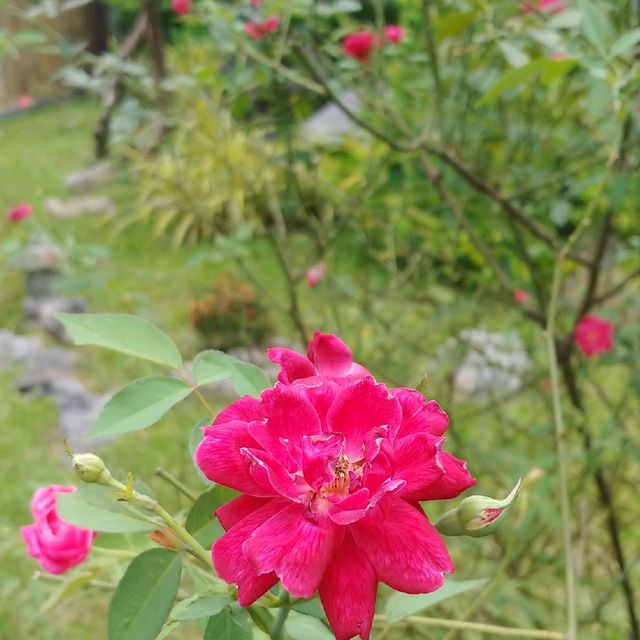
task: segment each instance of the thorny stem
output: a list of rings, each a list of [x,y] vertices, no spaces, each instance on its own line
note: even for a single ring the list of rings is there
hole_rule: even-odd
[[[200,544],[184,527],[155,500],[133,489],[112,478],[111,486],[120,492],[123,500],[135,502],[158,515],[173,532],[178,540],[198,559],[206,566],[210,569],[211,565],[210,555]]]
[[[496,625],[453,620],[418,616],[410,616],[398,622],[400,624],[413,624],[425,626],[471,631],[505,637],[514,637],[544,640],[568,640],[566,634],[560,632],[534,629],[521,629]],[[385,622],[387,618],[383,615],[376,615],[373,622]]]

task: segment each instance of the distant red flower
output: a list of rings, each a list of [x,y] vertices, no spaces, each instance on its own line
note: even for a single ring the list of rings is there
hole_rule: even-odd
[[[272,16],[263,22],[257,22],[249,21],[244,24],[244,31],[249,37],[255,40],[260,40],[267,34],[275,32],[279,26],[279,18],[276,16]]]
[[[555,51],[557,52],[553,52],[552,57],[553,60],[558,60],[556,61],[568,59],[567,58],[567,54],[561,51]]]
[[[16,223],[22,220],[31,216],[33,211],[33,207],[28,203],[21,203],[9,211],[7,215],[7,219],[12,223]]]
[[[587,357],[611,351],[613,344],[614,328],[613,324],[602,318],[590,315],[585,315],[577,324],[573,334],[574,342],[583,354]]]
[[[404,28],[400,26],[395,24],[391,24],[386,26],[384,30],[384,38],[390,43],[394,44],[398,44],[405,38],[406,32]]]
[[[554,13],[558,13],[563,11],[567,9],[567,6],[563,0],[538,0],[537,5],[538,9],[544,11]],[[533,10],[531,6],[527,4],[523,4],[522,8],[525,13],[532,13]]]
[[[29,109],[33,104],[33,100],[31,96],[27,94],[24,94],[19,96],[17,100],[17,104],[20,109]]]
[[[191,9],[191,0],[172,0],[172,7],[175,13],[179,15],[186,15],[190,13]]]
[[[306,272],[306,279],[307,283],[310,288],[314,288],[324,277],[326,273],[327,269],[326,265],[323,263],[318,263],[309,267]]]
[[[261,6],[262,2],[262,0],[249,0],[250,7],[251,6],[255,8],[259,8]]]
[[[520,303],[527,303],[530,297],[528,292],[522,289],[515,289],[512,293],[514,300]]]
[[[345,54],[356,59],[362,63],[368,62],[374,49],[380,48],[381,44],[380,40],[376,34],[370,31],[363,31],[351,34],[345,37],[342,43],[342,49]]]

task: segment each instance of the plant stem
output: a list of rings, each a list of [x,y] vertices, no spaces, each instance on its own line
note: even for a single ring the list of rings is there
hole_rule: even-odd
[[[277,616],[271,629],[271,640],[283,640],[284,626],[290,611],[290,607],[289,594],[285,591],[283,589],[280,595],[281,607],[278,612]]]
[[[177,489],[181,493],[191,500],[193,502],[197,501],[198,496],[188,488],[180,481],[174,476],[163,468],[159,466],[156,470],[156,475],[162,478]]]
[[[138,503],[143,507],[152,511],[162,519],[165,523],[173,532],[178,540],[183,543],[188,550],[208,568],[211,569],[211,560],[209,552],[172,516],[155,500],[112,478],[110,485],[121,492],[121,499]]]
[[[435,627],[472,631],[504,637],[516,637],[532,639],[549,640],[567,640],[567,636],[563,633],[554,631],[531,629],[520,629],[489,624],[477,623],[419,616],[410,616],[399,622],[404,623]],[[387,618],[382,615],[376,615],[373,620],[384,622]]]
[[[567,608],[567,621],[568,637],[572,640],[576,639],[577,625],[575,576],[573,551],[571,535],[571,519],[568,483],[568,474],[566,436],[563,418],[555,338],[554,331],[561,277],[562,260],[559,256],[555,266],[546,329],[546,340],[553,405],[554,419],[556,430],[556,441],[563,536],[563,542],[565,554],[565,572]]]

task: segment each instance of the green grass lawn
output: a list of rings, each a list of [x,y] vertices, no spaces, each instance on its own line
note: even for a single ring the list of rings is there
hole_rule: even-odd
[[[494,329],[520,328],[538,365],[544,362],[542,334],[520,326],[513,313],[497,307],[488,314],[482,304],[482,292],[448,293],[446,301],[436,307],[417,304],[400,289],[363,307],[359,290],[346,276],[366,281],[368,273],[349,274],[348,242],[344,244],[345,273],[337,274],[332,287],[300,288],[301,306],[310,327],[339,332],[354,348],[358,359],[390,384],[415,385],[428,369],[428,390],[452,415],[449,449],[467,459],[478,480],[477,493],[505,494],[517,477],[533,468],[541,468],[544,477],[523,493],[509,525],[491,540],[454,539],[449,544],[461,578],[491,576],[500,565],[500,571],[478,619],[501,624],[561,629],[563,625],[563,571],[555,474],[554,433],[547,390],[535,383],[514,400],[486,405],[453,403],[447,371],[430,370],[429,363],[439,344],[465,327],[478,326]],[[66,257],[65,291],[85,299],[91,311],[123,311],[145,316],[171,335],[188,358],[198,350],[198,339],[188,323],[188,301],[232,265],[208,260],[193,264],[194,248],[170,249],[141,225],[118,226],[135,208],[135,192],[124,165],[116,168],[117,180],[108,190],[117,203],[117,213],[108,217],[83,217],[64,221],[51,218],[42,207],[47,196],[64,196],[64,175],[91,162],[92,130],[99,107],[79,99],[0,122],[0,214],[19,201],[31,201],[35,207],[35,219],[16,226],[0,222],[0,252],[16,238],[24,240],[34,224],[40,226],[65,248]],[[25,555],[18,528],[29,521],[29,500],[34,489],[44,484],[73,482],[52,402],[46,398],[26,399],[13,388],[18,372],[0,372],[0,567],[0,639],[21,638],[82,640],[105,637],[107,593],[83,590],[43,615],[37,615],[52,587],[43,580],[33,580],[36,563]],[[149,430],[130,434],[99,451],[116,471],[132,471],[150,484],[170,509],[184,506],[175,491],[153,475],[158,466],[166,467],[195,489],[202,487],[188,454],[187,442],[194,424],[203,417],[203,409],[190,399]],[[138,377],[157,372],[157,368],[99,349],[81,348],[81,377],[94,391],[103,392]],[[264,287],[275,333],[292,339],[296,335],[287,314],[283,280],[267,242],[256,240],[249,245],[247,265]],[[23,291],[21,276],[7,268],[0,253],[0,328],[19,329]],[[597,605],[590,594],[606,589],[615,571],[607,549],[600,573],[592,571],[582,579],[581,609]],[[581,496],[592,493],[592,482],[583,475],[584,462],[575,439],[572,460],[575,506],[580,510]],[[603,606],[602,618],[612,625],[614,636],[597,627],[592,637],[614,638],[622,617],[618,591]],[[632,509],[624,518],[626,543],[633,545],[631,524],[638,513],[633,486],[621,486],[617,499]],[[588,512],[585,523],[595,522],[582,533],[595,550],[607,548],[600,514]],[[589,413],[597,434],[604,430],[605,442],[620,445],[622,435],[606,422],[601,408]],[[461,617],[473,601],[474,595],[454,599],[434,611],[434,615]],[[619,396],[624,377],[607,370],[600,378],[613,401]],[[293,237],[290,250],[297,269],[305,266],[308,244],[303,238]],[[603,446],[602,454],[615,466],[617,449]],[[428,513],[435,516],[448,505],[435,505]],[[186,630],[174,637],[190,638]],[[580,560],[593,563],[589,555]]]

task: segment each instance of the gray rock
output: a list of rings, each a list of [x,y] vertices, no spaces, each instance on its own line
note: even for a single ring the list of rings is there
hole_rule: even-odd
[[[79,380],[71,377],[66,378],[62,377],[51,381],[51,393],[54,397],[59,413],[59,424],[65,436],[67,443],[74,449],[80,450],[85,448],[86,434],[102,409],[112,394],[97,395],[89,392]],[[92,437],[90,446],[92,447],[110,441],[106,438],[94,439]]]
[[[469,399],[481,399],[500,398],[515,392],[522,388],[526,375],[531,369],[532,365],[521,338],[517,333],[507,332],[502,333],[490,332],[479,329],[464,329],[458,336],[447,341],[438,355],[439,360],[450,360],[453,354],[460,354],[456,361],[453,374],[453,385],[456,396]]]
[[[110,197],[102,195],[84,195],[65,200],[57,198],[48,198],[45,203],[45,207],[50,214],[58,218],[71,218],[83,215],[94,215],[112,212],[115,207],[114,203]]]
[[[352,121],[334,102],[330,102],[319,109],[304,121],[302,128],[302,134],[309,142],[335,144],[341,143],[344,137],[360,137],[364,136],[364,130]],[[362,104],[357,94],[352,91],[347,91],[340,96],[341,101],[352,111],[356,113],[361,110]]]
[[[76,193],[84,193],[89,192],[100,186],[109,183],[112,179],[112,174],[110,164],[104,161],[95,164],[87,168],[78,170],[69,174],[65,180],[65,187],[69,190]]]
[[[28,245],[10,261],[10,266],[28,273],[47,272],[55,272],[58,268],[62,255],[60,248],[49,242],[43,240]]]
[[[37,324],[59,341],[67,343],[72,342],[62,324],[57,320],[56,315],[59,313],[81,313],[87,310],[86,304],[82,299],[52,295],[54,296],[34,297],[25,298],[24,307],[25,319],[29,322]]]
[[[6,330],[0,330],[0,370],[10,369],[17,366],[28,364],[43,348],[42,341],[36,337],[18,335]]]

